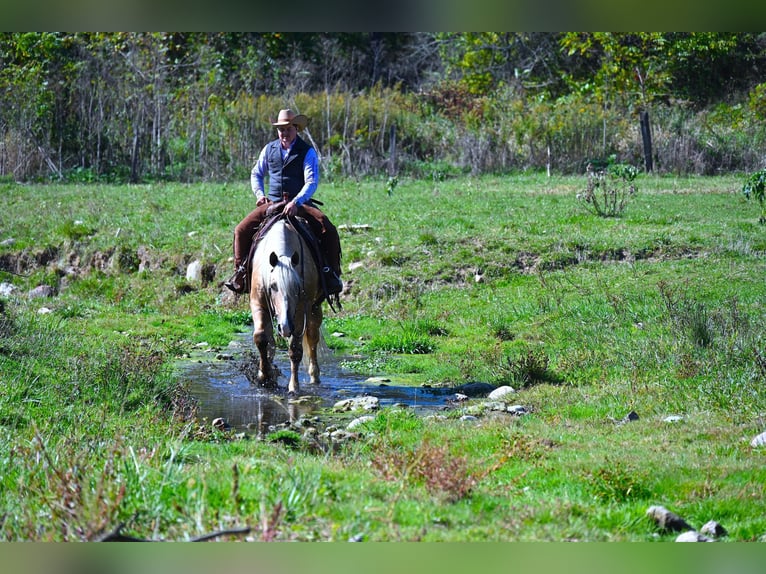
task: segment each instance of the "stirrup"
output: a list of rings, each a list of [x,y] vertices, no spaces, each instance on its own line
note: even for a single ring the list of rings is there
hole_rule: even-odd
[[[223,284],[229,289],[235,293],[239,294],[244,293],[245,289],[247,275],[247,271],[244,265],[240,265],[235,271],[233,275]]]

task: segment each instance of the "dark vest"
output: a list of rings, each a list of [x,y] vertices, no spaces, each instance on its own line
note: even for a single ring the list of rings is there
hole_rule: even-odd
[[[267,144],[267,160],[269,175],[269,191],[268,198],[272,201],[281,201],[283,194],[287,193],[290,199],[294,198],[305,185],[303,166],[306,155],[311,146],[298,137],[297,137],[284,163],[282,159],[280,142],[277,140]]]

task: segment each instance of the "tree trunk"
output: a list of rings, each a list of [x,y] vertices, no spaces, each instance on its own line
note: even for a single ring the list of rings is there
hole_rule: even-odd
[[[396,163],[396,125],[392,124],[390,128],[390,139],[389,176],[395,176],[397,172]]]
[[[645,167],[646,172],[648,173],[653,171],[652,151],[652,145],[648,111],[640,111],[640,122],[644,153]]]

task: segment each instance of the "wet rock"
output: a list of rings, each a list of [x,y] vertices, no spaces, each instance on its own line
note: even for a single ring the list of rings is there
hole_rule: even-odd
[[[456,393],[454,399],[457,402],[462,402],[467,400],[470,398],[466,395],[461,393]]]
[[[366,378],[365,383],[370,384],[376,384],[389,383],[392,381],[388,378],[384,377],[371,377],[367,379]]]
[[[39,285],[28,292],[28,296],[31,298],[44,298],[51,297],[55,296],[55,290],[48,285]]]
[[[468,383],[459,386],[454,389],[455,392],[459,392],[473,398],[482,397],[487,397],[496,387],[488,383],[476,382]]]
[[[491,400],[501,400],[510,395],[516,393],[515,389],[509,386],[500,386],[495,389],[489,394],[488,398]]]
[[[508,406],[505,410],[509,413],[518,416],[522,416],[528,414],[529,410],[523,405],[515,404],[517,405],[512,405]]]
[[[230,361],[234,360],[234,359],[233,355],[225,353],[219,353],[214,357],[218,360],[226,361]]]
[[[17,289],[14,285],[9,283],[4,282],[0,284],[0,296],[10,296]]]
[[[363,396],[361,397],[355,397],[339,401],[333,406],[333,410],[338,411],[372,410],[375,410],[379,408],[379,398],[372,396]]]
[[[0,246],[11,246],[15,243],[15,239],[11,237],[9,237],[0,242]]]
[[[678,532],[694,530],[683,518],[662,506],[651,506],[646,512],[647,516],[654,521],[659,528],[664,531]]]
[[[755,448],[762,447],[766,446],[766,431],[753,438],[750,442],[750,446]]]
[[[700,534],[714,538],[718,538],[722,537],[727,536],[728,532],[722,525],[715,521],[711,520],[706,523],[700,530]]]
[[[459,420],[464,422],[468,422],[477,421],[478,417],[474,415],[467,414],[462,416],[461,416]]]
[[[688,531],[681,534],[676,538],[675,542],[712,542],[713,540],[709,538],[698,532],[691,530],[693,531]]]

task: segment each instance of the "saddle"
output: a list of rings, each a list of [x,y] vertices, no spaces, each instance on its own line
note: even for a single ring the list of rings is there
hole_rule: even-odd
[[[248,284],[252,273],[252,264],[257,246],[260,241],[277,221],[284,219],[288,221],[292,226],[302,237],[306,243],[319,273],[323,295],[316,303],[317,305],[326,299],[332,310],[337,313],[335,306],[342,309],[338,293],[332,294],[328,293],[326,278],[322,271],[326,266],[319,244],[319,240],[312,231],[306,219],[299,216],[289,217],[284,214],[283,209],[288,201],[284,200],[273,204],[268,209],[265,218],[254,235],[247,262],[247,276]],[[322,205],[317,200],[315,203]],[[247,290],[249,291],[249,284]]]

